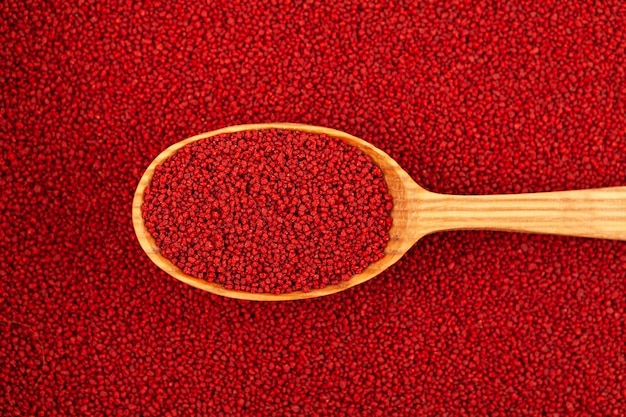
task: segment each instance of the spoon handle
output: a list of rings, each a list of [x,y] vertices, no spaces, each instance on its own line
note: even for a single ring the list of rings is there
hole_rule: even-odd
[[[606,188],[522,194],[473,196],[465,196],[438,194],[426,191],[420,195],[416,203],[416,222],[422,234],[438,231],[457,229],[484,229],[515,232],[540,233],[573,236],[622,240],[626,240],[626,186]]]

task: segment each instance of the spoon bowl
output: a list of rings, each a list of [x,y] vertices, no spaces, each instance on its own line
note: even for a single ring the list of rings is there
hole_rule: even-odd
[[[582,190],[484,196],[469,196],[438,194],[427,190],[420,186],[387,154],[366,141],[341,131],[323,127],[292,123],[270,123],[232,126],[197,135],[174,144],[166,149],[153,160],[140,180],[134,196],[132,210],[133,226],[141,247],[156,265],[171,276],[191,286],[219,295],[239,299],[263,301],[286,301],[319,297],[339,292],[364,282],[376,276],[398,261],[420,238],[431,233],[444,230],[477,229],[533,233],[544,233],[573,236],[626,240],[626,187],[617,187]],[[357,148],[370,157],[381,170],[387,184],[389,195],[394,199],[391,214],[393,220],[383,258],[371,264],[364,270],[347,281],[306,292],[298,291],[282,294],[252,293],[227,289],[223,285],[203,280],[186,274],[163,256],[154,239],[147,230],[143,220],[141,209],[146,188],[150,185],[155,169],[185,145],[217,135],[249,130],[262,130],[267,129],[295,130],[337,138]]]

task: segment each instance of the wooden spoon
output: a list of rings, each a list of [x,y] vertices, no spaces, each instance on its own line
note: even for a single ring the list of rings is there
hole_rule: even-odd
[[[270,123],[233,126],[197,135],[172,145],[155,158],[142,177],[135,192],[132,211],[134,229],[142,248],[153,262],[170,275],[187,284],[212,293],[233,298],[264,301],[281,301],[303,299],[323,296],[335,293],[362,283],[376,276],[395,263],[422,237],[433,232],[457,229],[483,229],[514,232],[539,233],[607,239],[626,240],[626,186],[583,190],[520,194],[473,196],[445,195],[431,192],[418,185],[389,155],[363,140],[338,130],[309,125],[289,123]],[[187,144],[216,135],[241,131],[263,129],[288,129],[326,135],[340,139],[369,155],[382,171],[388,186],[388,192],[393,198],[393,223],[384,257],[347,281],[307,292],[298,291],[285,294],[252,293],[230,290],[221,285],[187,275],[163,256],[145,226],[141,213],[145,189],[150,184],[155,168]]]

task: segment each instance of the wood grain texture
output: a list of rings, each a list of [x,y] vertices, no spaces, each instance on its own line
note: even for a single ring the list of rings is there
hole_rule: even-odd
[[[421,237],[438,231],[460,229],[482,229],[517,232],[540,233],[599,238],[626,240],[626,187],[511,195],[479,196],[464,196],[437,194],[420,187],[389,155],[365,141],[341,131],[317,126],[289,123],[270,123],[233,126],[194,136],[172,145],[156,157],[141,178],[134,196],[132,211],[134,229],[141,246],[151,260],[164,271],[184,283],[218,295],[239,299],[263,301],[290,301],[324,296],[342,291],[371,279],[398,261]],[[161,255],[159,248],[145,227],[141,213],[145,189],[150,185],[155,168],[187,144],[219,134],[261,129],[277,129],[296,130],[335,137],[356,147],[369,156],[382,169],[393,203],[392,215],[393,219],[389,241],[382,259],[370,265],[361,273],[342,283],[307,292],[298,291],[286,294],[260,294],[229,290],[220,284],[212,283],[187,275]]]
[[[420,235],[444,230],[461,229],[484,229],[515,232],[537,233],[620,240],[626,240],[626,187],[607,188],[522,194],[475,196],[444,195],[421,191],[415,198],[413,206],[418,214],[418,226],[414,233]]]

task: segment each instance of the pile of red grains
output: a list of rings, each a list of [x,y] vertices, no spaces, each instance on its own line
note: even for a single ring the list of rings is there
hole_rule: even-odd
[[[218,135],[185,146],[156,168],[150,187],[146,190],[142,213],[146,226],[164,256],[189,275],[222,284],[227,288],[248,292],[285,293],[299,290],[308,291],[347,280],[384,256],[384,249],[389,238],[392,202],[381,171],[366,154],[338,139],[304,132],[271,129]]]
[[[622,416],[626,414],[626,242],[563,237],[464,231],[428,235],[391,268],[371,281],[335,295],[298,302],[264,303],[227,299],[190,287],[168,276],[146,258],[135,237],[130,211],[137,182],[155,155],[179,139],[226,126],[279,120],[329,126],[359,136],[387,152],[419,183],[436,192],[471,194],[532,192],[626,185],[626,14],[621,0],[304,1],[265,2],[250,0],[104,2],[91,0],[5,0],[0,2],[0,353],[0,415],[5,416],[428,416]]]

